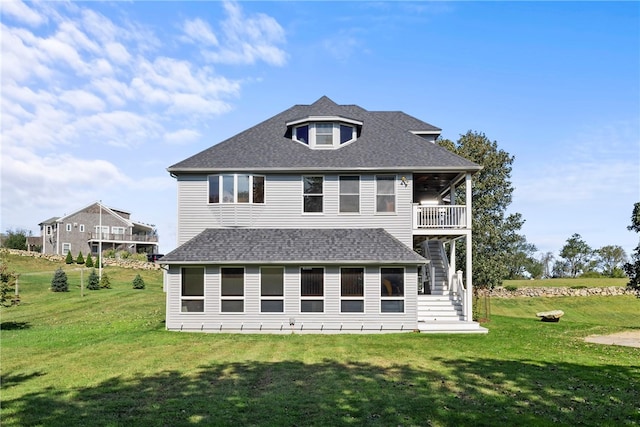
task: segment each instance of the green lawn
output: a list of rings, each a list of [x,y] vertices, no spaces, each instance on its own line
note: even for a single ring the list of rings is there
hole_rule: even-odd
[[[142,273],[148,289],[133,291],[131,283],[137,271],[107,267],[114,289],[80,293],[79,272],[69,270],[70,293],[53,293],[48,290],[57,263],[11,258],[13,268],[20,271],[21,306],[1,310],[1,359],[2,391],[1,425],[8,426],[176,426],[198,425],[269,426],[540,426],[563,425],[620,426],[640,424],[640,349],[584,343],[584,336],[640,328],[640,300],[630,296],[610,297],[492,299],[488,335],[433,335],[412,333],[381,335],[247,335],[165,332],[161,271]],[[567,313],[558,324],[538,322],[534,312],[557,308]]]

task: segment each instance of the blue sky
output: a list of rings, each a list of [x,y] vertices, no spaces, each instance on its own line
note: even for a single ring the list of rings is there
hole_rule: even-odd
[[[640,200],[640,2],[255,2],[1,2],[2,33],[1,117],[2,135],[1,230],[24,228],[38,234],[38,223],[53,216],[60,216],[100,199],[109,206],[130,211],[134,220],[157,225],[163,253],[176,247],[176,185],[165,168],[297,104],[310,104],[325,94],[338,103],[357,104],[368,110],[401,110],[443,129],[443,136],[454,140],[469,129],[481,132],[515,157],[512,176],[515,192],[510,211],[521,213],[526,221],[521,233],[542,252],[557,252],[573,233],[579,233],[592,248],[619,244],[630,254],[639,238],[628,230],[633,204]]]

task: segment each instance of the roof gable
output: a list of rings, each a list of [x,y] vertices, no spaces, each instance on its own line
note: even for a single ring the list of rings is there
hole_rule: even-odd
[[[401,112],[370,112],[356,105],[339,105],[324,96],[311,105],[296,105],[224,141],[169,167],[169,173],[205,173],[218,171],[243,170],[263,171],[276,170],[284,171],[299,170],[434,170],[477,171],[480,166],[457,155],[412,133],[412,131],[439,132],[438,128]],[[309,117],[319,116],[340,117],[362,123],[361,132],[358,138],[351,143],[334,150],[314,150],[291,139],[288,132],[287,124]]]

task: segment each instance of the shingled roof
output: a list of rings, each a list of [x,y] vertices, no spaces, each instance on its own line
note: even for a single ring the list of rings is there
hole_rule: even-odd
[[[207,229],[160,259],[159,263],[170,264],[267,264],[293,264],[300,265],[336,263],[345,264],[405,264],[416,265],[426,263],[426,259],[416,253],[383,229]]]
[[[355,105],[339,105],[325,96],[310,105],[296,105],[273,117],[168,168],[170,173],[209,173],[219,171],[274,171],[337,170],[450,171],[480,171],[480,166],[416,135],[412,132],[433,134],[438,133],[440,129],[404,113],[395,111],[371,112]],[[287,123],[318,116],[344,118],[363,123],[358,139],[335,150],[314,150],[287,137]]]

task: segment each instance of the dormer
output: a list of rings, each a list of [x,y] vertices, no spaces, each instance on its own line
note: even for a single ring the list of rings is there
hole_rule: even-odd
[[[335,116],[309,116],[304,118],[293,121],[287,123],[287,134],[292,140],[305,145],[312,149],[337,149],[356,140],[360,134],[363,122],[343,117]]]

